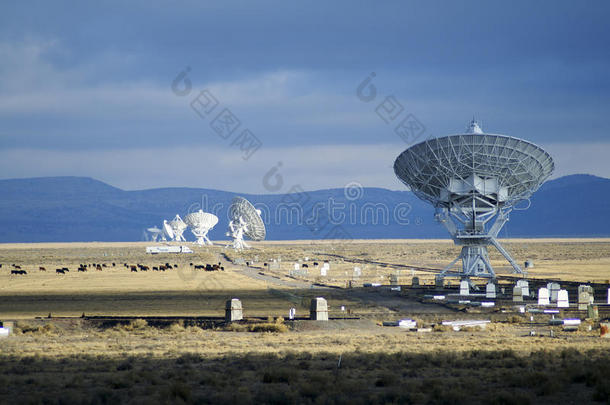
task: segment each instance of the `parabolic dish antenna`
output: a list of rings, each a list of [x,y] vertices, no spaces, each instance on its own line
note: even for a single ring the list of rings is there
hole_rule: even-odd
[[[212,243],[207,236],[207,234],[218,222],[218,217],[210,213],[202,212],[204,211],[200,210],[189,214],[185,217],[184,222],[190,227],[193,234],[197,239],[197,244],[202,245],[207,244],[212,245]]]
[[[444,269],[438,278],[442,279],[447,274],[496,278],[489,261],[487,248],[490,244],[496,247],[509,262],[517,273],[523,273],[521,269],[496,239],[501,228],[508,221],[509,215],[515,204],[530,197],[552,173],[554,169],[553,159],[547,152],[533,143],[509,136],[484,133],[473,119],[466,133],[430,139],[412,146],[400,154],[394,162],[394,171],[397,177],[421,199],[430,203],[436,208],[435,219],[446,227],[456,244],[463,246],[460,256]],[[463,271],[449,273],[450,269],[461,258]]]
[[[172,228],[168,222],[166,221],[168,220],[164,220],[163,223],[163,230],[164,236],[170,240],[173,240],[174,238],[174,233]]]
[[[256,209],[249,201],[242,197],[235,197],[232,201],[229,211],[230,222],[229,223],[229,231],[227,235],[233,238],[233,248],[239,250],[250,247],[243,241],[243,237],[246,236],[255,241],[261,241],[265,239],[266,233],[265,226],[260,215],[260,211]]]
[[[174,219],[168,222],[173,232],[175,241],[185,241],[183,234],[187,227],[188,227],[186,223],[183,221],[179,215],[176,215]]]
[[[152,241],[155,242],[159,236],[163,234],[163,230],[159,228],[155,227],[149,227],[151,228],[147,228],[146,230],[150,235]]]

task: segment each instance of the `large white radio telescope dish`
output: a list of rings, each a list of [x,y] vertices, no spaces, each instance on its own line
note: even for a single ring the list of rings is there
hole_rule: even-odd
[[[242,197],[235,197],[229,209],[229,215],[230,219],[228,236],[232,237],[233,241],[232,247],[236,250],[240,250],[244,248],[249,248],[249,245],[244,242],[243,237],[246,236],[255,241],[261,241],[265,239],[266,233],[265,226],[260,215],[260,210],[257,210],[249,201]]]
[[[171,228],[173,232],[173,239],[176,241],[185,241],[183,234],[187,227],[187,224],[183,221],[179,215],[176,215],[174,219],[170,221],[169,220],[169,225]]]
[[[516,273],[524,273],[520,267],[496,239],[500,230],[507,221],[514,205],[529,198],[554,171],[553,158],[539,146],[524,140],[504,135],[484,133],[474,118],[466,133],[430,139],[414,145],[402,152],[395,160],[394,171],[397,177],[412,190],[417,197],[433,205],[436,209],[435,219],[444,225],[451,235],[456,245],[463,246],[460,256],[437,277],[441,279],[447,274],[496,278],[489,260],[487,246],[492,244],[507,259]],[[460,258],[462,262],[462,271],[450,272],[451,268]]]
[[[212,243],[207,236],[207,234],[218,222],[218,217],[210,213],[203,212],[201,209],[197,212],[191,213],[185,217],[184,222],[190,227],[193,234],[197,239],[197,243],[200,245],[209,244],[207,245],[212,245]]]

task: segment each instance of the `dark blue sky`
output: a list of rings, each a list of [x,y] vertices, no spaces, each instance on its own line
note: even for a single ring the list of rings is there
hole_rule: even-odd
[[[425,128],[425,137],[461,132],[474,113],[486,131],[526,138],[548,149],[557,160],[557,175],[584,172],[610,177],[609,148],[610,45],[609,10],[608,2],[384,2],[219,2],[214,4],[155,2],[100,2],[96,7],[84,2],[24,2],[0,5],[0,168],[3,178],[54,175],[90,175],[120,187],[195,186],[250,192],[270,192],[261,179],[279,160],[286,187],[296,183],[307,189],[342,186],[349,182],[401,189],[390,168],[394,158],[408,145],[393,132],[397,120],[387,125],[374,110],[391,94],[404,107],[399,119],[411,113]],[[242,123],[226,140],[213,131],[209,123],[225,107]],[[220,104],[209,117],[199,118],[189,105],[202,89],[208,89]],[[247,128],[263,145],[246,161],[235,138]],[[357,86],[373,71],[377,97],[367,104],[356,97]],[[177,96],[171,89],[172,80],[188,66],[192,90],[187,96]]]

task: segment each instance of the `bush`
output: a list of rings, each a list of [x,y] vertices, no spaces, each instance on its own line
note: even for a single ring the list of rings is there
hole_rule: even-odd
[[[278,323],[262,323],[260,324],[253,324],[248,326],[248,330],[251,332],[268,332],[283,333],[289,331],[286,325]]]
[[[185,329],[181,322],[175,322],[173,323],[167,327],[167,329],[169,332],[176,333],[184,332],[185,330]]]
[[[33,333],[50,334],[56,332],[57,328],[52,323],[48,323],[41,326],[38,326],[27,323],[28,322],[18,321],[14,329],[15,333],[21,332],[22,333]]]
[[[287,383],[289,384],[294,382],[298,379],[298,375],[293,369],[285,367],[279,368],[266,370],[263,374],[262,381],[264,383]]]
[[[440,324],[435,324],[433,327],[433,331],[436,332],[443,332],[452,331],[452,327],[448,325],[443,325],[439,323]]]
[[[123,329],[127,331],[141,330],[146,328],[148,325],[147,321],[143,319],[134,319],[127,324],[123,326]]]

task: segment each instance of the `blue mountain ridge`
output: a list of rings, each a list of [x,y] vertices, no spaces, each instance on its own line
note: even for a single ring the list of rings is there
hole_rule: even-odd
[[[418,199],[411,191],[395,191],[379,188],[364,188],[354,195],[339,189],[320,190],[291,195],[279,194],[252,195],[200,188],[165,188],[125,191],[94,179],[82,177],[49,177],[0,180],[0,224],[2,228],[0,242],[135,241],[144,240],[146,227],[160,226],[163,219],[172,219],[177,213],[182,217],[201,208],[218,216],[220,223],[208,234],[212,240],[228,239],[225,235],[228,222],[228,208],[234,195],[242,195],[260,209],[267,228],[267,239],[274,240],[339,238],[447,238],[448,234],[442,226],[434,221],[434,208]],[[587,175],[570,175],[546,182],[532,197],[529,209],[512,211],[509,221],[501,232],[500,237],[595,237],[610,236],[610,214],[607,208],[610,197],[610,179]],[[193,241],[193,235],[187,230],[184,236]]]

